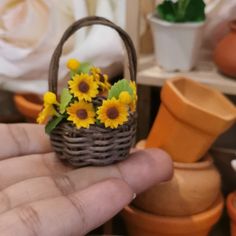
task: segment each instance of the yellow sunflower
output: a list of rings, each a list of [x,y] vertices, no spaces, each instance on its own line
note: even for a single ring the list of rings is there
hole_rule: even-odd
[[[68,82],[71,93],[80,100],[91,101],[98,93],[98,87],[97,83],[93,80],[93,77],[94,76],[82,73],[79,75],[77,74],[73,76],[72,80],[71,80]]]
[[[102,106],[99,107],[97,111],[98,117],[101,123],[104,123],[105,127],[116,128],[120,125],[124,124],[128,119],[128,110],[126,105],[122,103],[118,100],[114,98],[111,98],[113,99],[103,101]]]
[[[101,72],[101,69],[97,67],[92,67],[91,70],[92,75],[94,76],[95,80],[98,80],[100,76]]]
[[[82,128],[80,127],[87,128],[90,126],[90,125],[95,123],[95,112],[92,103],[88,103],[84,101],[80,101],[72,104],[67,108],[67,112],[69,116],[67,120],[71,121],[75,124],[77,128]]]
[[[99,80],[99,82],[98,83],[102,90],[109,90],[111,87],[111,85],[108,80],[108,75],[104,74],[101,74]]]
[[[98,84],[100,89],[104,91],[105,90],[109,90],[111,87],[111,85],[108,80],[108,75],[104,74],[102,74],[100,68],[94,67],[92,67],[91,70],[91,72],[95,80]]]
[[[130,105],[130,108],[133,113],[136,109],[136,105],[138,98],[137,94],[137,90],[136,83],[134,81],[130,81],[130,84],[129,84],[133,92],[133,99]]]

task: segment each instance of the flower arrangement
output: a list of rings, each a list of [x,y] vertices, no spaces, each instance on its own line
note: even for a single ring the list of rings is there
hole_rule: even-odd
[[[40,124],[46,124],[46,131],[49,135],[61,122],[66,120],[71,122],[77,129],[88,128],[92,125],[96,125],[111,129],[115,129],[127,122],[130,114],[136,111],[137,94],[135,82],[123,79],[112,85],[110,83],[107,75],[102,73],[100,68],[98,68],[86,62],[80,62],[75,59],[71,59],[67,62],[67,66],[70,71],[70,79],[68,82],[68,88],[64,88],[61,93],[60,100],[59,102],[57,96],[52,92],[46,92],[44,95],[44,106],[38,117],[37,122]]]

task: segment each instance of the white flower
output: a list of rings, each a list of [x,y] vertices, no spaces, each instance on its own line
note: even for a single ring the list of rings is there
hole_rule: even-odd
[[[85,0],[1,0],[0,7],[0,86],[7,89],[15,91],[27,91],[39,93],[44,93],[47,89],[47,85],[48,69],[51,56],[60,38],[67,27],[77,19],[81,18],[88,15],[88,11],[95,2]],[[81,60],[92,60],[97,66],[106,67],[113,63],[122,61],[122,52],[120,40],[116,33],[106,27],[96,27],[91,30],[82,29],[65,45],[62,57],[60,61],[60,79],[64,78],[67,72],[65,68],[65,62],[70,57],[76,57]],[[116,19],[117,13],[117,9],[122,9],[120,2],[109,0],[98,0],[96,3],[97,7],[96,14],[102,16],[107,17],[118,23],[123,22]],[[111,45],[115,50],[111,53],[110,49]],[[115,10],[110,7],[116,5]]]

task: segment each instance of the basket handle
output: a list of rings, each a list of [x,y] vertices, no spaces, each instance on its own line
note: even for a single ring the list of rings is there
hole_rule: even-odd
[[[95,24],[107,26],[112,28],[116,30],[121,38],[125,46],[127,52],[128,58],[129,70],[130,76],[130,80],[134,81],[136,80],[137,66],[137,58],[135,49],[132,41],[129,35],[121,28],[110,21],[102,17],[92,16],[90,17],[86,17],[73,23],[64,33],[55,50],[52,56],[49,68],[49,76],[48,80],[49,86],[49,91],[53,92],[57,94],[58,73],[59,65],[59,60],[62,53],[63,46],[64,44],[70,36],[78,30],[83,27],[90,26]]]

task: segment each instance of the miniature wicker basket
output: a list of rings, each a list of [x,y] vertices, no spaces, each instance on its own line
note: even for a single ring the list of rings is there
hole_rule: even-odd
[[[130,149],[134,142],[136,130],[136,112],[132,114],[129,114],[129,118],[127,122],[115,129],[106,128],[102,125],[95,124],[90,126],[89,128],[83,128],[77,129],[70,121],[64,121],[55,128],[50,135],[50,139],[54,150],[60,159],[67,161],[74,166],[79,167],[91,165],[107,165],[127,158]],[[65,32],[55,50],[52,57],[49,70],[49,90],[57,95],[57,87],[58,75],[59,61],[62,51],[63,46],[67,39],[80,28],[93,25],[102,25],[110,27],[116,30],[124,43],[128,56],[130,80],[135,81],[136,79],[137,63],[136,53],[132,41],[127,33],[115,24],[105,18],[93,16],[94,17],[87,17],[77,21],[70,26]]]

